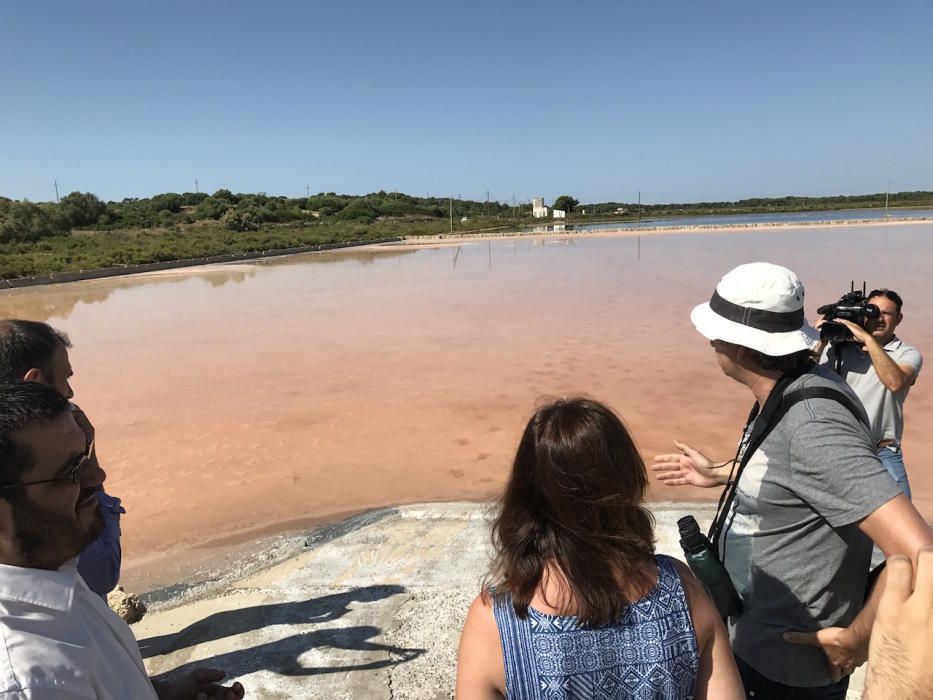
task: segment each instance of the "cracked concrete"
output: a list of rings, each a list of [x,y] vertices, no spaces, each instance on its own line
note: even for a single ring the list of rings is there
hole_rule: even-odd
[[[294,698],[432,700],[453,697],[457,643],[467,608],[478,592],[489,561],[489,535],[486,504],[446,503],[393,508],[351,519],[327,536],[311,535],[304,551],[266,570],[248,574],[207,598],[181,601],[177,606],[163,604],[133,628],[151,674],[176,674],[203,664],[227,670],[229,679],[242,681],[252,699]],[[687,513],[697,515],[702,524],[713,516],[711,503],[651,504],[657,520],[658,552],[681,556],[676,534],[676,519]],[[849,699],[861,698],[860,684],[849,693]],[[235,580],[236,567],[225,576]]]

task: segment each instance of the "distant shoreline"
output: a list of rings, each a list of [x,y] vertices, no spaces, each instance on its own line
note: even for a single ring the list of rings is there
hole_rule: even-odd
[[[665,225],[588,230],[516,231],[485,230],[472,232],[430,235],[418,235],[363,241],[324,244],[157,262],[7,279],[0,279],[0,292],[5,290],[131,275],[204,265],[233,263],[307,253],[365,247],[389,247],[418,248],[467,243],[485,239],[516,239],[532,237],[574,238],[587,237],[632,237],[647,234],[669,234],[756,231],[773,229],[816,228],[827,228],[851,226],[888,226],[933,222],[929,217],[911,217],[886,220],[870,219],[813,221],[807,222],[761,222],[726,224]],[[554,227],[575,225],[549,222],[540,227]]]
[[[650,226],[585,230],[574,229],[549,231],[488,232],[441,234],[433,236],[409,236],[398,242],[390,242],[383,245],[394,247],[409,247],[413,248],[434,246],[438,244],[451,245],[492,238],[511,239],[534,237],[578,238],[583,237],[634,237],[646,234],[668,234],[728,232],[757,231],[774,229],[817,228],[831,228],[851,226],[880,226],[933,223],[933,218],[925,217],[912,217],[885,220],[873,219],[812,221],[808,222],[760,222],[728,224],[703,224]],[[541,226],[558,226],[562,225],[549,223]]]

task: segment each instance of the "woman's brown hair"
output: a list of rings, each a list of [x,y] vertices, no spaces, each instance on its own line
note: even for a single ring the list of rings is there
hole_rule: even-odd
[[[644,463],[622,421],[605,405],[582,397],[555,401],[539,409],[529,422],[522,436],[507,484],[499,503],[492,534],[496,555],[489,575],[497,593],[510,592],[516,614],[524,620],[530,603],[550,564],[557,567],[572,594],[575,615],[584,626],[599,626],[618,620],[627,602],[620,588],[620,582],[644,582],[644,561],[654,553],[653,517],[642,505],[648,482]]]

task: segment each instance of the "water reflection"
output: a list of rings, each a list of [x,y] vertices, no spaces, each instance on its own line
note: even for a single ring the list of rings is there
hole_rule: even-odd
[[[178,268],[155,272],[70,283],[47,285],[0,291],[0,318],[18,317],[44,321],[55,318],[68,318],[79,303],[94,304],[103,302],[117,292],[158,285],[190,284],[192,280],[200,280],[215,289],[228,284],[238,284],[253,277],[261,269],[295,265],[353,263],[368,267],[380,260],[387,260],[413,254],[414,249],[379,249],[367,248],[317,252],[270,258],[244,263],[234,263]]]
[[[255,269],[247,269],[241,264],[196,267],[188,268],[70,283],[47,285],[0,291],[0,319],[13,317],[44,321],[55,318],[68,318],[78,304],[98,304],[104,302],[116,292],[146,286],[187,283],[192,279],[200,279],[214,289],[230,283],[239,283],[255,275]]]
[[[267,258],[256,262],[261,265],[271,267],[300,264],[310,264],[357,263],[364,266],[370,266],[378,262],[410,255],[416,253],[414,249],[405,247],[388,245],[380,247],[350,248],[331,251],[312,252],[285,256]]]

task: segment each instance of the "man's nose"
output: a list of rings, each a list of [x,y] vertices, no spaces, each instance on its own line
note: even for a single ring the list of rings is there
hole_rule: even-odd
[[[105,471],[100,466],[95,455],[90,460],[86,461],[81,471],[80,478],[80,484],[82,488],[96,488],[102,485],[105,481],[107,476]]]

